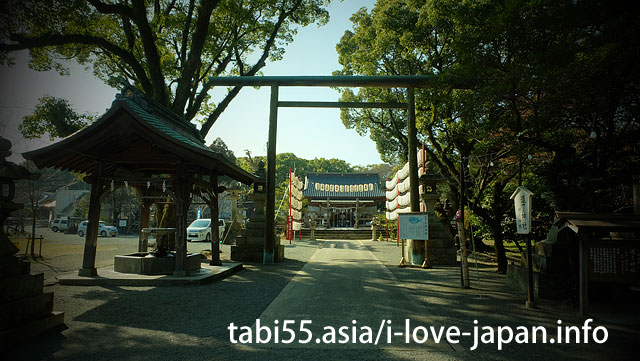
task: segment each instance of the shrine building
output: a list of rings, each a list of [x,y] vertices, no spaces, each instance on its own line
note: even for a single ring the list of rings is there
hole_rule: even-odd
[[[375,173],[308,173],[304,183],[303,196],[309,200],[307,211],[308,216],[315,218],[318,226],[347,228],[356,228],[369,224],[373,215],[377,213],[378,205],[383,203],[385,199],[385,194],[380,185],[379,175]]]

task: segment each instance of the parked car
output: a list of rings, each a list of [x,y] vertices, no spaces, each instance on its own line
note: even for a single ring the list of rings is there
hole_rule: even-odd
[[[115,238],[118,234],[118,228],[114,226],[109,226],[103,221],[99,221],[98,234],[100,236],[107,237],[105,236],[110,235]],[[78,235],[83,238],[87,232],[88,221],[82,221],[78,227]]]
[[[53,232],[59,232],[57,231],[63,232],[67,230],[68,228],[68,218],[64,217],[66,218],[57,218],[53,220],[50,227]]]
[[[197,219],[190,224],[187,228],[187,241],[203,241],[201,240],[210,241],[211,239],[211,219],[207,218],[203,218],[201,219]],[[225,229],[225,219],[218,219],[218,229],[219,237],[221,240]]]

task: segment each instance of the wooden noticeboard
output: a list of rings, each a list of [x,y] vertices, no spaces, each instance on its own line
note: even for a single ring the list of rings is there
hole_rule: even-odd
[[[588,274],[589,280],[594,281],[622,283],[631,283],[640,282],[640,246],[637,242],[621,241],[589,241],[587,246],[588,264]]]

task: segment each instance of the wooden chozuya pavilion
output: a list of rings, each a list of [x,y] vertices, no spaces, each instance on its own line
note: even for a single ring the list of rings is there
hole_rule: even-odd
[[[255,176],[241,169],[220,154],[209,149],[195,126],[146,96],[130,85],[126,84],[107,112],[94,123],[66,138],[49,146],[22,154],[25,158],[33,161],[39,168],[50,167],[86,174],[85,181],[91,184],[89,216],[82,267],[79,272],[80,276],[97,276],[95,264],[101,197],[109,187],[128,185],[137,188],[142,197],[140,230],[149,226],[149,209],[153,203],[166,203],[167,195],[171,197],[176,209],[175,244],[175,275],[188,275],[190,271],[184,267],[187,259],[186,244],[186,217],[192,194],[196,193],[208,201],[212,211],[212,218],[217,219],[218,210],[217,194],[225,189],[218,187],[218,176],[227,176],[245,184],[253,183]],[[212,264],[219,264],[219,247],[218,232],[212,232]]]

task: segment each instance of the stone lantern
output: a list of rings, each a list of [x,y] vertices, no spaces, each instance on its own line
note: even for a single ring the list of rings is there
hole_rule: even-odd
[[[256,173],[258,179],[254,181],[254,192],[252,196],[255,208],[252,214],[246,222],[246,227],[244,230],[243,235],[236,238],[236,244],[231,247],[231,260],[238,261],[262,262],[264,251],[265,227],[266,217],[265,212],[266,190],[266,175],[264,162],[260,161],[257,168]],[[284,257],[284,246],[276,242],[276,261],[281,261]]]
[[[15,181],[22,179],[37,179],[41,175],[30,172],[27,168],[5,160],[11,153],[11,141],[0,137],[0,277],[3,285],[0,300],[0,308],[2,312],[2,322],[0,322],[0,347],[16,344],[45,331],[56,328],[64,324],[64,312],[53,312],[53,304],[54,294],[50,292],[44,292],[43,274],[30,275],[30,261],[20,261],[15,255],[18,251],[17,247],[10,242],[4,231],[4,222],[13,211],[23,208],[22,204],[13,202],[15,195]]]
[[[426,173],[421,175],[419,179],[421,200],[426,204],[427,208],[427,212],[433,212],[433,207],[439,196],[436,191],[437,183],[442,183],[446,180],[438,173]]]
[[[438,173],[425,173],[419,177],[420,191],[420,201],[425,204],[429,223],[429,240],[425,242],[425,251],[428,261],[423,264],[424,266],[443,265],[455,265],[457,261],[457,250],[454,242],[451,236],[444,226],[440,221],[434,211],[434,204],[438,201],[439,195],[436,190],[437,184],[445,182],[447,180]]]
[[[35,179],[39,178],[39,174],[32,173],[26,168],[6,160],[6,157],[11,156],[11,142],[4,138],[0,137],[0,265],[18,260],[13,256],[18,252],[18,248],[10,242],[4,231],[4,222],[12,212],[23,208],[22,204],[13,202],[15,195],[15,181],[22,179]]]

